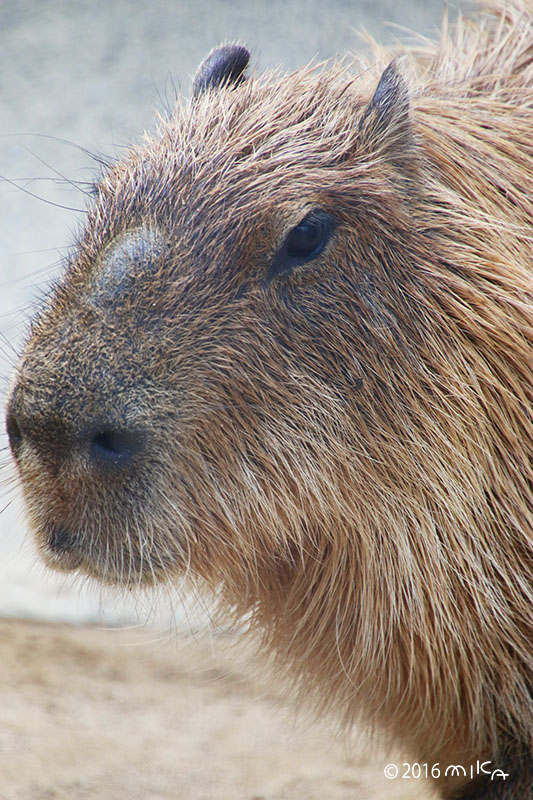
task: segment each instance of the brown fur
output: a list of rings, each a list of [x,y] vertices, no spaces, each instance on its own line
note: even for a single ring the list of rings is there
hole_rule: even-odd
[[[490,21],[459,21],[453,36],[444,24],[440,45],[410,51],[405,64],[391,67],[385,93],[372,96],[377,80],[374,68],[353,75],[341,64],[217,83],[204,65],[197,96],[102,177],[86,225],[64,278],[34,326],[19,368],[10,402],[8,424],[31,520],[44,556],[56,568],[77,569],[105,582],[130,585],[169,581],[184,573],[214,589],[225,612],[246,616],[300,691],[322,707],[336,706],[349,722],[358,717],[431,765],[489,759],[512,772],[510,782],[468,788],[468,797],[526,797],[531,790],[531,600],[533,505],[533,266],[533,11],[531,2],[493,6]],[[320,208],[336,220],[332,238],[318,258],[281,274],[272,274],[273,255],[310,209]],[[127,430],[137,442],[132,460],[122,467],[96,467],[86,450],[97,429]],[[451,781],[442,785],[447,797],[460,789]],[[390,56],[375,48],[382,68]]]

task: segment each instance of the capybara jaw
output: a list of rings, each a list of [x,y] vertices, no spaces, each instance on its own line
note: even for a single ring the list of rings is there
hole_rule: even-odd
[[[358,718],[443,774],[443,796],[461,796],[445,767],[490,759],[514,778],[465,790],[462,797],[509,800],[531,794],[531,776],[520,767],[531,751],[533,712],[531,695],[533,476],[533,278],[531,257],[533,208],[533,11],[530,0],[490,3],[493,22],[459,23],[456,35],[446,29],[434,50],[412,50],[408,61],[367,65],[350,74],[345,63],[247,78],[248,50],[228,44],[207,56],[196,77],[190,102],[180,101],[170,118],[102,175],[82,233],[61,280],[33,325],[8,402],[7,429],[33,529],[47,563],[124,586],[150,585],[188,574],[213,593],[226,614],[246,620],[295,687],[319,709],[336,709],[349,725]]]

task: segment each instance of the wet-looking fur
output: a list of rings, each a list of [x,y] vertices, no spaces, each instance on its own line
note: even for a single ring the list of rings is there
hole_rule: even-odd
[[[239,45],[226,45],[208,56],[195,79],[192,98],[102,177],[83,232],[57,288],[33,325],[13,383],[6,420],[31,522],[43,556],[52,567],[88,574],[105,583],[131,586],[176,580],[181,575],[212,589],[226,613],[245,617],[299,692],[319,708],[337,708],[349,724],[357,718],[404,747],[420,763],[447,765],[489,761],[509,776],[440,780],[443,797],[526,799],[532,792],[531,603],[533,500],[533,225],[533,10],[530,2],[514,0],[475,23],[460,20],[453,35],[444,25],[440,45],[412,50],[399,62],[376,48],[381,72],[338,64],[244,78],[249,53]]]

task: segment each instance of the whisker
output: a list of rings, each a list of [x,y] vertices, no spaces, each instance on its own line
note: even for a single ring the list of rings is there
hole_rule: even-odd
[[[4,134],[4,136],[12,138],[33,137],[42,138],[72,147],[83,153],[106,170],[112,167],[116,159],[99,154],[92,151],[75,142],[53,135],[41,133],[14,133]]]
[[[19,185],[14,181],[0,174],[0,179],[17,189],[32,197],[55,207],[84,214],[87,213],[85,209],[78,208],[61,204],[43,197]]]
[[[85,195],[90,197],[91,193],[87,191],[80,187],[80,182],[76,182],[69,179],[53,166],[43,158],[26,146],[22,145],[22,148],[59,177],[63,181],[71,186],[77,190],[81,190]]]

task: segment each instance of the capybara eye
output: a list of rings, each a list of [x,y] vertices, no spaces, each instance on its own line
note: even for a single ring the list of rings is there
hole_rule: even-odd
[[[289,234],[285,243],[285,250],[288,257],[292,259],[296,259],[301,262],[310,260],[318,256],[325,246],[330,236],[332,229],[332,224],[329,216],[320,211],[311,211]]]
[[[269,272],[269,280],[278,274],[288,273],[295,267],[313,260],[322,252],[329,240],[334,229],[334,221],[329,215],[319,208],[308,213],[304,219],[290,231],[282,247],[275,256]]]

